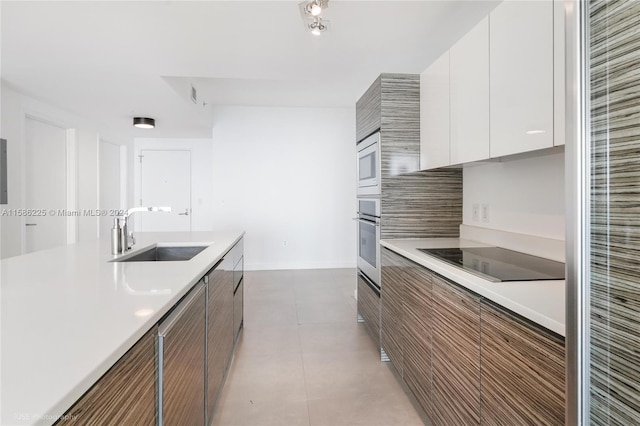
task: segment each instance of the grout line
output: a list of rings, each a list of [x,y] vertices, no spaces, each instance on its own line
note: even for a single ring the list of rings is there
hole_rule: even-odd
[[[306,377],[306,371],[303,352],[303,348],[300,330],[301,326],[298,319],[298,325],[297,329],[298,339],[300,350],[300,357],[302,365],[303,375],[303,382],[305,393],[305,401],[307,409],[307,421],[309,426],[311,426],[311,418],[309,404],[309,397]],[[296,316],[298,312],[298,307],[296,303]]]

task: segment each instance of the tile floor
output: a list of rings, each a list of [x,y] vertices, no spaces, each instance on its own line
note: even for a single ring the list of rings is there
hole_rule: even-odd
[[[217,426],[268,426],[272,425],[349,426],[363,425],[372,426],[410,426],[423,424],[405,393],[386,363],[381,363],[374,344],[361,324],[356,323],[356,301],[353,294],[356,278],[355,269],[333,269],[327,270],[250,271],[244,274],[245,295],[244,328],[237,346],[235,356],[220,398],[213,424]]]

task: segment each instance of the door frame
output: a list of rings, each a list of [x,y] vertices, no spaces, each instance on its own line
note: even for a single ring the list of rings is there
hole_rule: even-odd
[[[26,132],[27,120],[33,120],[65,130],[66,138],[66,202],[65,204],[67,211],[77,211],[78,205],[78,191],[77,178],[78,168],[77,159],[78,133],[77,129],[60,120],[55,119],[39,112],[23,110],[21,116],[21,139],[23,142],[21,156],[23,166],[21,172],[21,188],[22,206],[26,206],[27,191],[26,186],[27,173]],[[78,217],[75,215],[66,215],[66,244],[71,244],[77,242],[78,238]],[[26,255],[26,222],[29,217],[23,216],[21,220],[21,253]]]
[[[119,188],[119,199],[117,208],[121,210],[127,210],[127,146],[118,144],[112,141],[111,139],[103,137],[99,134],[97,136],[97,161],[98,167],[96,192],[97,196],[98,209],[104,209],[105,207],[100,204],[101,196],[100,188],[101,184],[101,169],[100,144],[105,143],[119,147],[119,180],[118,184]],[[109,235],[100,235],[100,220],[98,220],[96,224],[96,235],[100,238],[107,238]]]

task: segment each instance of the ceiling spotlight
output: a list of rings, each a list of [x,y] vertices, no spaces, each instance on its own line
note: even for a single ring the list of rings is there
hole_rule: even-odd
[[[322,11],[322,7],[317,0],[310,3],[310,11],[311,15],[316,16],[320,15],[320,14]]]
[[[134,117],[133,120],[133,126],[139,128],[146,129],[150,129],[155,127],[155,121],[153,118],[143,117]]]
[[[313,0],[307,1],[301,3],[300,5],[306,15],[319,16],[328,6],[328,0]]]
[[[321,35],[321,33],[327,30],[327,27],[323,21],[321,17],[316,17],[308,26],[311,31],[312,34],[317,36]]]

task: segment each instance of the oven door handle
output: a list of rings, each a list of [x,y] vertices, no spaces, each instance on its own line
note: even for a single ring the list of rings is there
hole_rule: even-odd
[[[370,220],[361,218],[362,217],[353,217],[352,220],[357,221],[364,222],[368,224],[374,225],[379,227],[380,225],[380,221],[376,219],[375,221]]]

